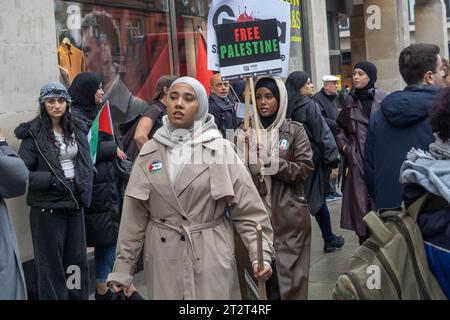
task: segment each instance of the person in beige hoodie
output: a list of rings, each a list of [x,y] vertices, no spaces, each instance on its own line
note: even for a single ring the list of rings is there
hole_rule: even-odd
[[[286,120],[286,113],[288,102],[287,92],[284,84],[280,78],[264,76],[258,79],[255,86],[257,115],[255,119],[261,129],[258,140],[256,130],[239,130],[236,135],[238,148],[243,149],[242,138],[247,139],[249,147],[249,158],[248,165],[256,187],[265,204],[269,214],[274,232],[274,246],[276,258],[273,264],[274,274],[267,283],[268,298],[272,300],[306,300],[308,296],[308,289],[311,237],[311,223],[308,203],[305,198],[304,183],[314,170],[311,146],[303,125],[294,121]],[[252,128],[256,127],[252,120]]]
[[[144,265],[149,299],[235,299],[239,297],[239,287],[236,269],[235,252],[232,228],[237,231],[248,251],[255,278],[259,280],[266,280],[273,274],[270,264],[274,257],[273,242],[273,233],[266,209],[244,164],[234,150],[233,145],[222,137],[215,124],[213,116],[207,113],[208,101],[205,89],[197,80],[184,76],[173,83],[169,91],[167,115],[163,118],[164,125],[155,134],[154,138],[144,145],[135,162],[126,191],[117,246],[117,256],[113,271],[108,278],[108,283],[117,292],[127,289],[132,282],[139,256],[143,249]],[[263,227],[263,246],[264,270],[258,271],[257,260],[256,224]]]

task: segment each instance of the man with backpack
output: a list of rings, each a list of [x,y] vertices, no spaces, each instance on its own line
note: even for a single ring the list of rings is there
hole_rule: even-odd
[[[430,126],[435,137],[434,142],[427,146],[428,152],[413,148],[408,152],[400,170],[400,181],[403,185],[403,207],[391,209],[380,209],[377,213],[371,212],[363,218],[373,235],[360,246],[350,260],[348,271],[339,276],[333,292],[334,299],[344,300],[353,299],[376,300],[441,300],[450,299],[450,152],[450,114],[449,109],[450,89],[446,88],[437,95],[430,114]]]
[[[147,110],[142,114],[140,114],[127,123],[124,123],[120,126],[123,137],[123,142],[125,151],[128,157],[133,160],[137,157],[139,151],[145,143],[151,139],[156,131],[162,126],[162,119],[166,114],[166,109],[168,92],[171,85],[178,77],[171,75],[164,75],[158,80],[156,92],[153,98],[153,102]]]
[[[381,105],[381,109],[373,114],[370,119],[364,153],[364,163],[365,181],[369,194],[374,200],[377,208],[392,208],[400,206],[402,199],[402,188],[398,179],[400,167],[411,147],[420,148],[428,151],[428,146],[433,140],[433,136],[428,115],[433,101],[437,92],[442,88],[443,78],[442,60],[439,47],[433,44],[414,44],[404,49],[401,53],[399,59],[399,65],[400,73],[408,86],[402,91],[397,91],[392,93],[384,99]]]

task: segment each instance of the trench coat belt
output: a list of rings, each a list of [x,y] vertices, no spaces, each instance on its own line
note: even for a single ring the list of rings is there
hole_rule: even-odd
[[[177,232],[181,234],[185,233],[189,241],[195,260],[200,260],[196,253],[195,247],[194,247],[192,238],[192,234],[201,232],[205,230],[209,229],[222,224],[225,222],[225,217],[223,216],[213,221],[200,224],[193,224],[188,226],[182,225],[178,227],[165,223],[152,217],[151,220],[155,227],[172,230]]]

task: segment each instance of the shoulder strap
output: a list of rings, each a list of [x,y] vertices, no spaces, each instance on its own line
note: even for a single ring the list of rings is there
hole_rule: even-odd
[[[430,194],[428,192],[422,196],[411,204],[407,209],[408,214],[412,217],[414,221],[417,221],[417,218],[422,209],[429,198]]]
[[[432,212],[446,208],[450,207],[449,203],[443,198],[429,193],[427,193],[418,199],[407,208],[407,210],[411,217],[416,221],[419,213],[424,212]]]
[[[362,218],[365,223],[369,228],[373,235],[374,236],[383,244],[387,243],[393,236],[393,233],[386,227],[384,223],[376,212],[372,211],[371,211]]]

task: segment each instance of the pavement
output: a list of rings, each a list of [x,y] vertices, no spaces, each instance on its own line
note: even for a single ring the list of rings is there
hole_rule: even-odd
[[[334,252],[325,254],[323,251],[323,241],[320,230],[315,218],[312,218],[312,241],[308,300],[332,300],[332,292],[337,279],[340,274],[346,271],[349,259],[359,246],[358,239],[354,232],[341,229],[339,226],[340,222],[340,214],[341,200],[330,202],[327,203],[330,210],[331,216],[333,233],[345,237],[345,243],[344,247]],[[145,276],[143,272],[135,274],[134,283],[139,293],[147,299],[147,293]]]
[[[348,262],[350,258],[359,246],[358,238],[353,231],[344,230],[340,228],[340,216],[341,200],[336,201],[327,203],[331,214],[332,227],[333,233],[343,236],[345,240],[344,247],[334,252],[325,254],[323,251],[323,241],[319,227],[315,218],[312,218],[312,242],[311,247],[310,270],[308,300],[328,300],[332,299],[332,292],[339,275],[347,271]]]

